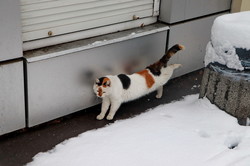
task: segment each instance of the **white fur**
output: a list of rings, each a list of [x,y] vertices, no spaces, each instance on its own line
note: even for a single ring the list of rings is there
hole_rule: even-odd
[[[102,96],[98,96],[98,86],[94,83],[93,89],[97,96],[102,98],[103,101],[102,104],[101,112],[97,117],[98,120],[102,120],[105,116],[108,110],[110,105],[111,105],[109,113],[107,117],[108,120],[112,120],[116,112],[119,108],[122,103],[129,101],[134,100],[156,90],[157,90],[157,93],[156,98],[160,98],[162,97],[163,89],[163,85],[166,84],[171,77],[173,73],[174,69],[178,68],[182,65],[180,64],[174,64],[161,69],[161,75],[159,76],[155,76],[153,75],[149,72],[151,74],[155,81],[154,85],[150,88],[148,88],[144,77],[139,74],[135,73],[131,75],[126,75],[130,78],[131,82],[131,83],[128,89],[124,89],[120,80],[117,76],[113,76],[109,75],[107,76],[110,80],[111,84],[105,88],[102,87],[103,94]]]

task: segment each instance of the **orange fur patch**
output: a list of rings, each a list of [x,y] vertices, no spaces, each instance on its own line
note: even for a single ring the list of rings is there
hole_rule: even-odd
[[[98,95],[101,96],[102,96],[102,88],[100,86],[98,89]]]
[[[146,70],[143,70],[139,72],[137,72],[137,73],[145,78],[146,82],[148,88],[151,88],[155,82],[154,77],[153,79],[152,75],[149,74],[148,70],[144,69]]]
[[[110,79],[106,77],[105,77],[102,84],[103,86],[103,87],[107,87],[108,86],[104,83],[107,83],[109,81],[110,84]],[[104,85],[104,84],[105,84],[106,85]]]
[[[179,44],[178,47],[179,45],[180,50],[184,50],[185,48],[185,46]]]

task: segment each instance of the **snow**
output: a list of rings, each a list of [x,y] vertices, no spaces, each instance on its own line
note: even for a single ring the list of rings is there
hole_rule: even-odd
[[[211,39],[212,39],[213,44],[217,44],[214,42],[217,42],[221,44],[225,42],[225,41],[238,48],[243,48],[250,49],[250,11],[246,11],[248,12],[244,12],[229,14],[223,15],[215,19],[212,29]]]
[[[129,35],[133,35],[132,36],[137,34],[134,32],[133,32]]]
[[[212,46],[212,44],[210,41],[207,45],[206,49],[205,62],[205,66],[212,62],[217,62],[223,65],[225,65],[229,68],[239,70],[244,70],[244,68],[241,63],[234,47],[228,43],[226,41],[225,43],[220,45],[216,45]]]
[[[211,42],[208,43],[206,52],[205,61],[205,65],[207,65],[211,62],[218,62],[230,68],[238,70],[244,70],[244,69],[240,62],[237,54],[236,53],[235,48],[243,48],[249,50],[250,48],[250,13],[249,11],[247,12],[243,12],[223,15],[216,18],[213,24],[211,32]]]
[[[77,137],[69,139],[58,145],[53,149],[47,152],[37,154],[34,159],[28,166],[52,166],[56,165],[65,166],[74,166],[78,165],[91,166],[105,165],[112,166],[141,166],[150,166],[154,165],[161,166],[227,166],[247,166],[250,162],[250,128],[247,126],[239,126],[235,118],[218,109],[216,106],[211,104],[206,98],[202,99],[198,99],[198,95],[185,96],[183,100],[159,106],[131,119],[124,120],[120,120],[103,128],[89,131],[81,134]]]
[[[191,87],[191,91],[192,90],[196,89],[200,87],[200,85],[193,85],[193,87]]]
[[[102,44],[102,43],[107,41],[108,40],[104,40],[102,41],[96,41],[91,44],[92,45],[97,45]]]

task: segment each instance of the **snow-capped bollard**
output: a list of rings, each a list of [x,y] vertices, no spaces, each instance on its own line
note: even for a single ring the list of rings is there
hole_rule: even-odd
[[[221,16],[215,19],[214,23],[212,27],[211,36],[211,41],[208,43],[206,51],[205,62],[206,68],[205,68],[201,86],[200,95],[201,98],[205,96],[213,103],[223,110],[237,118],[240,124],[246,125],[247,120],[250,116],[250,12],[243,12],[241,13],[229,14]]]

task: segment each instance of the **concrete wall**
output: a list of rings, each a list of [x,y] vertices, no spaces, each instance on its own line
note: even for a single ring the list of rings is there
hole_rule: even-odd
[[[248,0],[232,0],[231,12],[233,13],[236,12],[246,11],[250,11],[250,1]]]
[[[250,9],[250,1],[248,0],[242,0],[241,11],[249,11]]]

